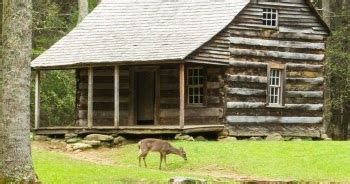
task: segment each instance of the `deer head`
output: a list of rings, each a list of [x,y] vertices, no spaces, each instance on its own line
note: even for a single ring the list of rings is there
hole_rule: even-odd
[[[179,150],[179,157],[180,155],[183,159],[184,157],[184,160],[188,160],[187,159],[186,153],[182,147],[180,147]]]

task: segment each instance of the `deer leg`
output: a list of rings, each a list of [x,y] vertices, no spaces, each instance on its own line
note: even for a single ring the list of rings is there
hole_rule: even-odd
[[[161,171],[161,167],[163,159],[163,155],[164,154],[160,153],[160,163],[159,168]]]
[[[167,166],[166,158],[166,154],[165,153],[163,157],[165,165]]]
[[[146,154],[143,158],[144,163],[145,167],[146,169],[147,167],[147,165],[145,160],[147,155]]]

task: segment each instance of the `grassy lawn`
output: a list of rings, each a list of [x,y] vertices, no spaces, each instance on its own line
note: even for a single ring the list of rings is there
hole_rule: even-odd
[[[148,169],[138,167],[137,152],[137,144],[126,145],[121,148],[102,152],[94,151],[90,154],[97,154],[102,158],[107,158],[113,161],[114,164],[108,165],[103,165],[85,161],[73,159],[69,157],[64,153],[57,153],[33,147],[33,156],[36,170],[41,180],[45,183],[124,183],[127,181],[154,182],[152,181],[166,182],[169,177],[174,176],[186,176],[203,177],[213,181],[233,181],[233,179],[226,179],[242,176],[255,178],[281,180],[316,181],[350,181],[350,142],[314,142],[310,141],[296,142],[235,141],[237,142],[172,142],[176,147],[181,146],[185,148],[189,160],[186,162],[182,158],[174,156],[168,156],[168,167],[161,171],[158,170],[159,158],[159,154],[154,153],[149,155],[147,159]]]

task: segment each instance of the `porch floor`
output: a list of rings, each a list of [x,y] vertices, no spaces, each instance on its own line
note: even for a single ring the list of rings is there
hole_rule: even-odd
[[[185,125],[183,129],[178,126],[165,125],[163,126],[157,126],[151,125],[153,126],[121,126],[117,128],[113,127],[94,127],[90,128],[84,127],[41,127],[33,130],[36,134],[41,135],[55,135],[71,133],[82,134],[90,134],[94,133],[105,134],[131,134],[135,135],[148,134],[154,134],[152,135],[159,134],[157,135],[164,134],[174,134],[183,133],[187,134],[192,133],[218,133],[225,129],[225,125]]]

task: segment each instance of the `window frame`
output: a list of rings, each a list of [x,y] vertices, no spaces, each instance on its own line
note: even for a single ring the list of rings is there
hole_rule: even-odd
[[[185,71],[186,71],[186,91],[186,107],[205,107],[206,105],[206,80],[207,82],[206,73],[206,68],[203,66],[188,66]],[[202,70],[203,84],[190,85],[189,82],[189,71],[192,69],[197,69]],[[201,97],[202,95],[202,103],[190,103],[190,87],[199,87],[203,88],[203,94],[200,94]]]
[[[267,81],[267,92],[266,101],[267,107],[276,108],[284,108],[285,106],[285,90],[284,92],[286,81],[286,66],[282,64],[271,64],[268,66]],[[271,72],[274,70],[279,70],[280,72],[279,83],[278,88],[279,86],[279,91],[278,102],[280,103],[271,103],[270,99],[271,95]]]
[[[278,9],[274,8],[262,8],[262,25],[269,28],[277,28],[279,24],[279,13]],[[268,25],[264,24],[265,19],[266,21],[270,20],[271,22],[271,24],[272,24],[272,21],[275,20],[275,25],[274,25]],[[275,15],[276,13],[276,18],[277,19],[272,19],[272,15],[275,14],[271,11],[275,10],[276,11]],[[264,14],[268,14],[266,15],[270,14],[271,16],[271,18],[270,19],[266,18],[264,18]],[[263,10],[271,10],[270,12],[266,12]]]

